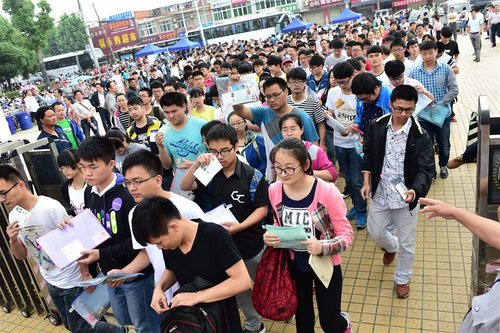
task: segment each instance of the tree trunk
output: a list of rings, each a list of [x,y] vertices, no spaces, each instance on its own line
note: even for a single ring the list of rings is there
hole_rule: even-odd
[[[42,50],[37,49],[36,52],[37,59],[40,66],[45,83],[49,86],[50,82],[47,71],[46,70],[45,65],[43,61],[43,57],[41,51]]]

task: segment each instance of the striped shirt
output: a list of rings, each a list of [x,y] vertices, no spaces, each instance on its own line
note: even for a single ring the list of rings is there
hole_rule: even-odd
[[[290,106],[298,108],[304,110],[311,118],[315,124],[317,124],[325,121],[325,107],[318,103],[319,102],[309,95],[303,100],[299,102],[293,100],[292,95],[287,95],[287,102]]]
[[[118,112],[118,117],[121,124],[125,129],[129,128],[131,122],[130,121],[130,116],[128,112],[121,112],[119,109]]]

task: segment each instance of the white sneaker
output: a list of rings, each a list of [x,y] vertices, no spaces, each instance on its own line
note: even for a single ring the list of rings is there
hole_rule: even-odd
[[[351,323],[349,314],[346,312],[341,312],[340,314],[347,322],[347,327],[345,331],[342,333],[352,333],[352,325]]]

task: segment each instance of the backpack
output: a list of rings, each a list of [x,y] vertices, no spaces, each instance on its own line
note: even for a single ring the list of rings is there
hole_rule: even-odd
[[[161,322],[161,333],[229,333],[229,329],[225,314],[223,302],[219,301],[220,302],[204,303],[193,306],[177,306],[167,311],[162,315]],[[210,288],[213,284],[197,276],[193,281],[182,286],[177,290],[175,294],[185,292],[194,292]]]
[[[290,276],[288,265],[288,249],[282,249],[271,247],[267,247],[258,265],[253,287],[252,292],[252,303],[256,311],[264,318],[276,321],[282,321],[290,319],[296,313],[298,301],[295,282]]]

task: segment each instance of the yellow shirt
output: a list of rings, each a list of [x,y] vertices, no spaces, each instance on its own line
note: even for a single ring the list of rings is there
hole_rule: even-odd
[[[191,116],[201,118],[207,120],[205,121],[210,121],[214,120],[215,115],[215,111],[216,111],[214,107],[207,105],[205,107],[205,111],[200,113],[198,112],[196,107],[194,107],[192,111]]]

